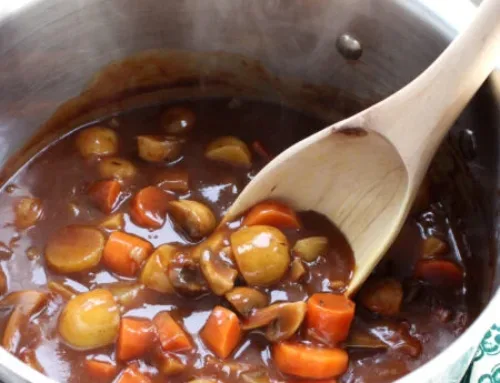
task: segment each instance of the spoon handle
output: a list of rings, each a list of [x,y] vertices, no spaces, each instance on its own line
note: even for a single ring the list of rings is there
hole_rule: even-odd
[[[380,132],[390,140],[399,152],[407,167],[410,182],[419,183],[443,137],[471,98],[495,67],[500,64],[500,0],[484,0],[471,24],[450,45],[436,61],[415,80],[401,90],[372,108],[367,117],[371,128]]]

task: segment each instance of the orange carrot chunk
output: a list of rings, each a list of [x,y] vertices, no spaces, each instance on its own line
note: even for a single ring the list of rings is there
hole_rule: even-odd
[[[127,361],[141,357],[148,352],[153,345],[156,337],[155,328],[150,320],[126,318],[122,318],[120,323],[120,327],[117,346],[117,358],[121,361]]]
[[[116,206],[120,195],[121,190],[121,186],[119,182],[115,180],[105,180],[101,181],[98,181],[92,184],[88,190],[88,194],[90,198],[97,207],[103,212],[107,214],[111,213]]]
[[[100,382],[106,382],[110,381],[114,377],[115,377],[117,372],[117,368],[114,364],[107,362],[95,360],[86,360],[85,363],[86,370],[89,375],[95,378]]]
[[[144,261],[153,252],[153,246],[148,242],[136,236],[125,233],[124,232],[116,231],[110,235],[105,245],[103,252],[102,260],[105,266],[114,272],[126,276],[134,276]]]
[[[249,226],[256,225],[266,225],[284,228],[300,228],[300,223],[296,214],[291,208],[281,203],[274,201],[264,201],[252,207],[246,215],[243,221],[243,225]]]
[[[163,350],[173,352],[190,350],[193,347],[192,342],[189,336],[181,326],[173,319],[169,313],[165,312],[160,312],[154,317],[153,322],[157,330],[159,337],[161,346]]]
[[[437,288],[455,288],[461,286],[463,282],[463,270],[455,263],[451,261],[434,259],[435,260],[422,260],[416,263],[414,274],[416,278],[424,281]]]
[[[242,333],[238,317],[232,311],[220,306],[216,306],[213,310],[204,327],[200,333],[200,335],[205,344],[219,357],[223,359],[229,356],[241,339]]]
[[[147,376],[140,372],[136,365],[130,365],[122,372],[114,383],[152,383],[152,380]]]
[[[281,372],[303,378],[310,379],[327,379],[338,376],[344,373],[348,366],[348,355],[344,350],[337,348],[322,348],[296,343],[282,342],[273,346],[273,358],[276,365]]]
[[[343,295],[328,293],[316,293],[310,297],[307,303],[307,307],[306,322],[309,335],[327,344],[332,345],[345,340],[348,335],[351,323],[354,317],[355,303]]]
[[[154,186],[150,186],[140,190],[134,197],[131,202],[131,219],[137,224],[144,227],[155,229],[160,228],[164,223],[169,205],[169,201],[174,200],[173,196],[167,193],[158,187]]]

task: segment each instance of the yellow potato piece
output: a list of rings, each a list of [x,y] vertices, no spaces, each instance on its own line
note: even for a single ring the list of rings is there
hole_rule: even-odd
[[[51,237],[48,242],[45,251],[45,257],[49,266],[60,273],[68,273],[85,271],[95,267],[100,261],[105,243],[105,237],[98,229],[89,226],[71,225],[62,228]]]
[[[76,145],[82,156],[86,157],[97,156],[114,155],[118,150],[118,136],[113,130],[105,127],[96,126],[94,127],[87,128],[78,133],[76,140]]]
[[[108,345],[113,344],[117,337],[119,329],[120,317],[119,308],[111,292],[103,289],[98,289],[79,295],[73,298],[67,303],[60,316],[58,329],[61,336],[69,345],[77,349],[88,350],[94,349]]]
[[[105,218],[99,223],[99,227],[109,231],[112,231],[123,230],[125,223],[124,218],[124,214],[122,213],[116,213],[112,215]]]
[[[176,255],[177,249],[173,246],[166,244],[157,248],[149,258],[143,268],[140,275],[140,281],[147,287],[153,290],[163,293],[172,293],[175,291],[167,275],[168,266],[172,258]]]
[[[281,231],[274,227],[262,225],[256,225],[254,226],[244,227],[238,230],[231,235],[231,245],[235,260],[241,273],[248,284],[260,286],[269,285],[278,282],[284,275],[288,269],[290,262],[289,248],[287,239]]]
[[[170,206],[169,211],[175,222],[181,226],[188,234],[188,235],[194,239],[199,239],[211,233],[215,229],[216,223],[216,219],[210,208],[199,202],[191,200],[181,200],[177,201],[171,201],[169,205]]]
[[[210,143],[206,149],[205,154],[206,158],[216,161],[224,162],[224,163],[238,167],[242,167],[249,168],[252,164],[252,160],[251,153],[246,144],[238,138],[231,136],[224,136],[216,139]]]
[[[129,161],[118,157],[104,158],[99,164],[99,172],[102,178],[109,179],[116,179],[120,181],[130,180],[136,176],[137,172],[136,167]]]
[[[317,236],[315,237],[310,237],[298,240],[293,248],[294,253],[300,256],[304,261],[308,262],[312,262],[316,260],[319,256],[326,256],[328,249],[328,238],[321,236]]]
[[[14,210],[15,212],[15,224],[18,229],[25,229],[30,227],[34,225],[42,216],[43,212],[42,203],[40,199],[36,198],[22,198],[15,206]]]
[[[180,157],[183,145],[185,140],[177,137],[167,136],[163,136],[143,135],[137,137],[138,147],[138,154],[140,158],[146,161],[151,162],[172,161]]]
[[[102,285],[103,288],[111,292],[116,301],[122,306],[126,308],[132,307],[140,303],[141,299],[143,299],[143,294],[142,294],[145,290],[143,285],[138,283],[130,282],[118,282]]]

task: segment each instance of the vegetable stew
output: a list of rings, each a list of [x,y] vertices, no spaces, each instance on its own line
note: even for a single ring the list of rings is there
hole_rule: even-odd
[[[0,194],[0,206],[4,223],[0,230],[0,325],[3,347],[34,368],[59,381],[72,383],[225,382],[261,383],[280,382],[390,382],[407,373],[437,354],[465,329],[473,315],[468,303],[465,265],[447,230],[448,221],[443,219],[444,230],[435,230],[429,217],[442,214],[428,179],[423,184],[412,213],[395,244],[356,296],[348,299],[343,293],[355,269],[353,254],[346,239],[333,224],[317,212],[296,212],[282,201],[262,201],[236,220],[220,224],[225,212],[248,181],[280,151],[328,123],[278,106],[258,102],[227,100],[206,100],[151,107],[130,111],[77,129],[35,155],[3,188]]]

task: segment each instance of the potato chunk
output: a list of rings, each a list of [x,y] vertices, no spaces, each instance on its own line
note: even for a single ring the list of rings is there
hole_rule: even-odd
[[[35,225],[38,220],[42,217],[43,211],[42,203],[40,199],[36,198],[30,198],[26,197],[18,201],[14,208],[15,216],[15,221],[14,219],[15,226],[19,229],[25,229]]]
[[[107,156],[116,154],[118,150],[118,135],[111,129],[100,126],[96,126],[87,128],[79,132],[76,139],[76,145],[82,156],[86,157],[97,156]]]
[[[121,182],[126,181],[133,179],[136,175],[137,171],[136,167],[129,161],[118,157],[104,158],[99,164],[99,172],[102,178],[109,179],[115,179]]]
[[[166,244],[157,248],[149,258],[141,271],[140,280],[145,286],[153,290],[163,293],[172,293],[175,291],[167,275],[169,264],[178,250],[173,246]]]
[[[238,138],[231,136],[225,136],[218,138],[211,142],[206,149],[205,155],[208,159],[225,163],[234,166],[248,168],[252,165],[251,153],[246,144]]]
[[[185,142],[184,139],[172,136],[141,135],[137,137],[138,147],[138,154],[140,158],[146,161],[151,162],[173,161],[180,157],[182,148]]]

